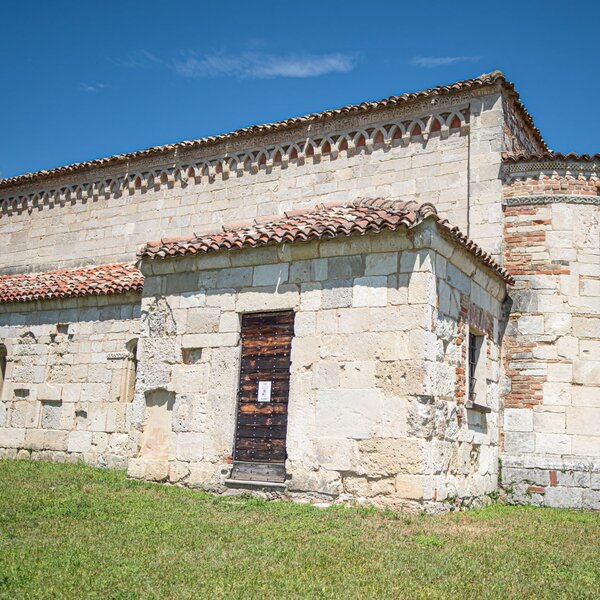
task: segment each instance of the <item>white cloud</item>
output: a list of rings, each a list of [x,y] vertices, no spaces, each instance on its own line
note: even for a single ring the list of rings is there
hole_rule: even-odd
[[[111,59],[113,62],[122,67],[135,69],[138,68],[143,68],[155,64],[164,65],[165,63],[163,60],[147,50],[136,50],[124,58]]]
[[[345,73],[351,71],[356,65],[356,55],[338,53],[317,55],[313,54],[279,54],[248,52],[238,54],[211,54],[199,57],[195,55],[191,55],[184,59],[174,62],[172,68],[180,75],[187,78],[208,77],[236,77],[242,79],[266,79],[279,77],[290,78],[302,78],[315,77],[330,73]]]
[[[83,83],[83,82],[79,84],[79,89],[84,92],[89,93],[95,93],[104,89],[107,87],[106,84],[100,83],[91,84]]]
[[[450,65],[460,62],[470,62],[479,60],[481,56],[440,56],[436,57],[432,56],[420,56],[418,57],[414,57],[410,59],[410,63],[416,66],[426,68],[431,68]]]

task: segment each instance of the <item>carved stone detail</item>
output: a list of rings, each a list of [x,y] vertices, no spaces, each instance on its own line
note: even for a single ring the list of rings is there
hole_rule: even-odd
[[[557,195],[544,195],[542,196],[526,196],[505,198],[502,205],[509,206],[532,205],[539,205],[557,203],[579,204],[600,205],[600,196],[579,196]]]
[[[546,171],[558,171],[577,172],[600,173],[600,162],[582,162],[582,163],[562,161],[546,161],[538,162],[524,162],[516,164],[503,164],[503,171],[513,174]]]

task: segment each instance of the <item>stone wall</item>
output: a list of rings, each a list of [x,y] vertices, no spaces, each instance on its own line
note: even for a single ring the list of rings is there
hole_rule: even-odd
[[[498,345],[500,334],[500,304],[504,294],[504,284],[461,249],[440,237],[434,223],[426,223],[411,237],[398,232],[343,239],[221,253],[186,259],[143,261],[146,284],[143,301],[139,367],[132,428],[143,436],[148,428],[161,432],[162,446],[144,451],[129,462],[129,475],[224,492],[232,458],[239,365],[240,314],[248,312],[291,309],[296,311],[292,356],[287,444],[287,495],[342,500],[350,498],[379,505],[439,507],[441,502],[472,502],[495,490],[497,482]],[[485,395],[492,411],[489,415],[470,415],[456,395],[456,372],[463,360],[460,343],[455,344],[462,303],[471,315],[485,313],[490,324]]]
[[[0,254],[0,273],[44,270],[81,264],[132,261],[138,245],[153,239],[185,235],[284,211],[309,207],[322,202],[343,202],[362,197],[384,197],[435,203],[438,210],[487,249],[499,256],[501,243],[501,184],[499,178],[501,159],[503,117],[501,95],[495,87],[466,92],[359,115],[343,115],[278,133],[250,136],[196,150],[178,150],[155,157],[133,160],[125,165],[107,165],[75,174],[53,177],[36,184],[20,185],[2,191],[0,202],[0,236],[11,246],[11,253]]]
[[[512,166],[505,179],[505,267],[515,276],[517,283],[512,293],[513,304],[504,345],[505,372],[508,380],[504,416],[503,482],[512,501],[557,506],[600,508],[600,184],[596,164],[526,164]]]
[[[511,154],[517,154],[534,155],[546,152],[547,150],[541,140],[532,134],[530,123],[523,113],[522,106],[519,106],[517,98],[514,93],[504,93],[503,98],[504,124],[503,122],[504,140],[504,150]]]
[[[126,468],[128,457],[137,450],[135,437],[129,433],[128,422],[135,377],[135,349],[139,326],[139,294],[0,305],[0,342],[6,347],[7,365],[4,384],[0,392],[0,457],[72,461],[82,459],[93,465]]]

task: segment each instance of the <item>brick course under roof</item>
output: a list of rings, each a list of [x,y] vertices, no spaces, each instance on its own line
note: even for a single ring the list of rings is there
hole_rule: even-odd
[[[186,238],[165,239],[145,244],[138,253],[138,259],[165,259],[228,250],[234,250],[268,245],[291,243],[381,232],[387,230],[394,231],[402,227],[410,230],[428,218],[433,218],[443,234],[475,256],[487,267],[493,270],[508,283],[513,283],[512,277],[492,257],[445,220],[441,220],[433,204],[380,199],[366,199],[343,204],[322,204],[313,209],[286,212],[284,217],[277,215],[258,219],[251,223],[224,226],[222,230]]]
[[[107,295],[141,291],[143,287],[143,276],[136,266],[131,264],[108,264],[110,265],[91,266],[69,269],[56,270],[47,272],[0,276],[0,303],[26,302],[31,301],[94,295]]]

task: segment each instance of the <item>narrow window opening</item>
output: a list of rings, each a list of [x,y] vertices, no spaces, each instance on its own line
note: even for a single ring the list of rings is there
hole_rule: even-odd
[[[478,337],[472,333],[469,333],[468,352],[468,367],[469,381],[468,400],[471,405],[476,401],[477,394],[476,389],[477,378],[476,377],[477,365],[479,357],[480,346],[478,341]]]
[[[489,412],[486,400],[486,392],[485,337],[475,332],[470,331],[468,337],[468,386],[467,407],[484,412]]]
[[[7,350],[4,345],[0,344],[0,399],[2,396],[2,392],[4,384],[6,374],[7,360]]]

